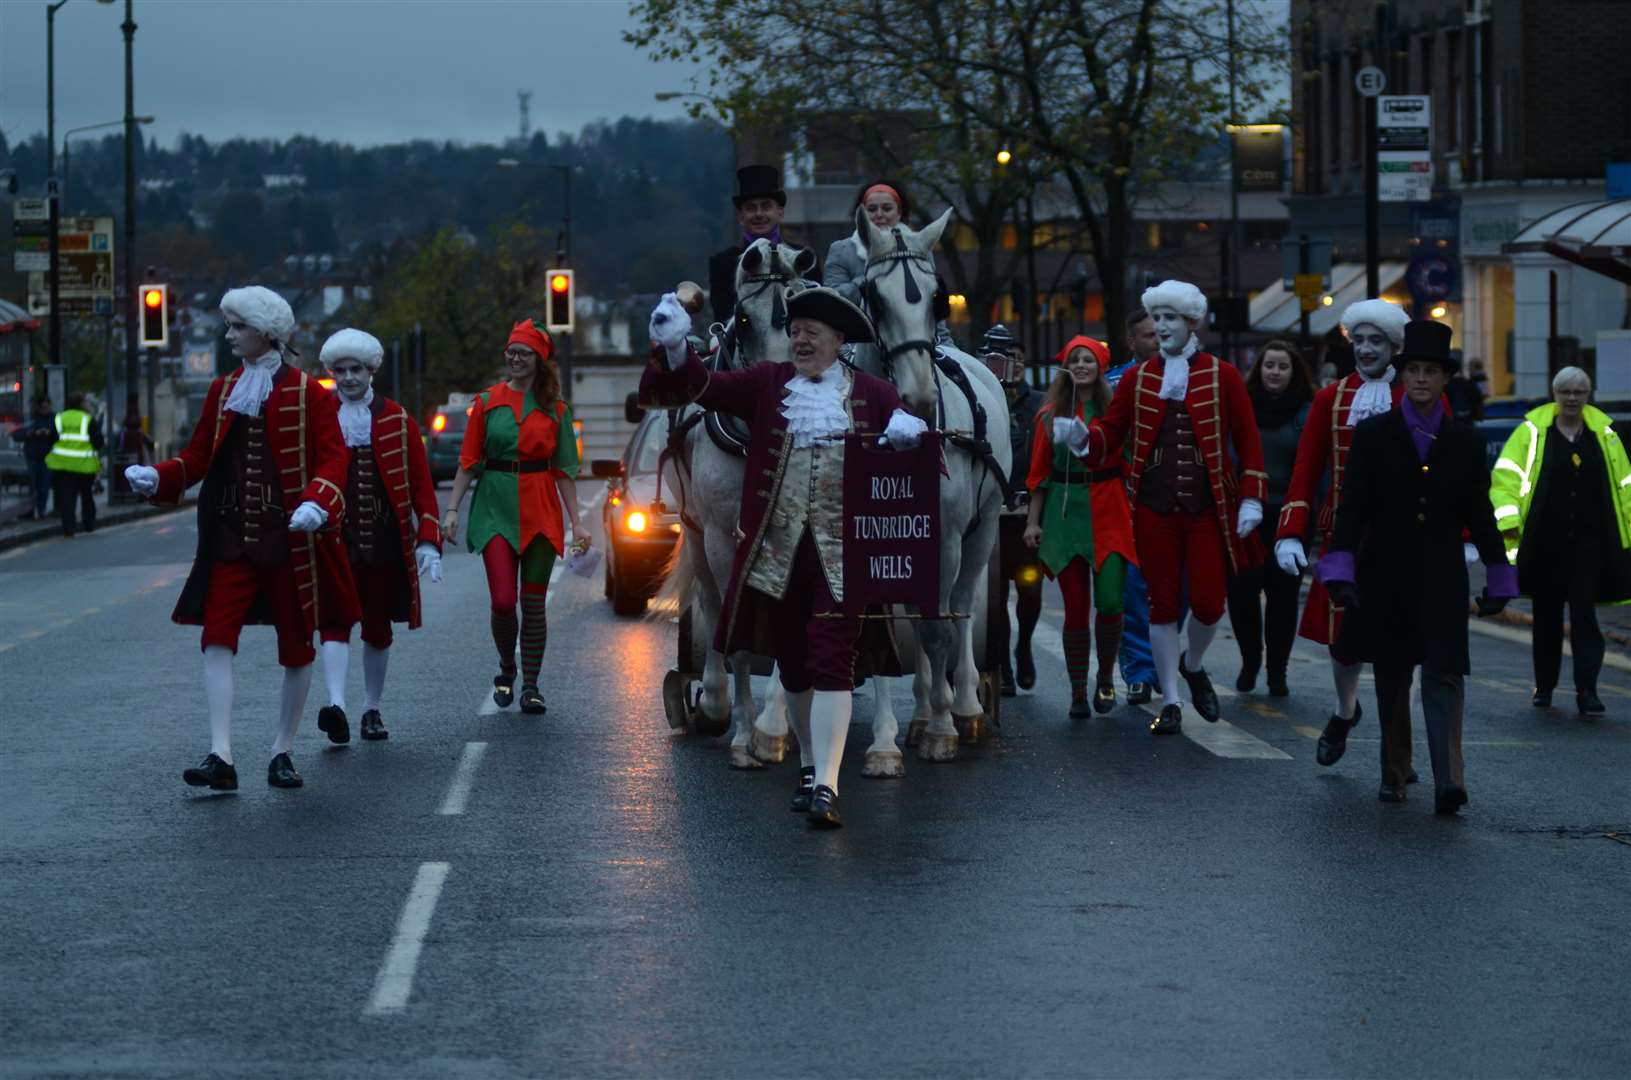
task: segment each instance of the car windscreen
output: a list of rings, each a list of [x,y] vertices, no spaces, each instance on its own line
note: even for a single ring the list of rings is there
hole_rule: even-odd
[[[666,445],[668,428],[666,414],[662,414],[653,418],[645,427],[641,433],[640,442],[633,460],[631,472],[637,474],[652,474],[657,472],[661,453]]]

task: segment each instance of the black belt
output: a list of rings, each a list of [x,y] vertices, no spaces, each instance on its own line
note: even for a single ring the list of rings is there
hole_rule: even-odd
[[[533,460],[525,461],[502,460],[486,460],[484,467],[488,471],[516,474],[525,474],[551,471],[552,466],[550,462]]]
[[[1068,474],[1060,470],[1054,469],[1051,474],[1052,481],[1056,483],[1095,483],[1122,478],[1120,468],[1082,472],[1073,472]]]

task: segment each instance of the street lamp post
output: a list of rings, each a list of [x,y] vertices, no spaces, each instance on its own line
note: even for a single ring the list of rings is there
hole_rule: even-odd
[[[71,166],[70,140],[76,135],[90,131],[122,126],[126,121],[122,120],[112,121],[70,129],[64,135],[62,151],[63,165],[59,196],[66,206],[70,186]],[[152,123],[155,118],[151,116],[136,117],[136,122],[143,125]]]

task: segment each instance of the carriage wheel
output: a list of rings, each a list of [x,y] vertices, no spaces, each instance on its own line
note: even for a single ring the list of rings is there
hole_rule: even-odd
[[[666,719],[671,729],[682,730],[686,728],[689,711],[687,703],[694,680],[677,670],[670,670],[665,674],[662,686],[662,693]]]

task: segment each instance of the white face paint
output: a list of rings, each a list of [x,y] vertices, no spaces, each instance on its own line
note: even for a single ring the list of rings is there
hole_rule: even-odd
[[[1373,324],[1362,323],[1355,326],[1349,336],[1358,370],[1365,376],[1374,378],[1382,374],[1391,363],[1396,350],[1394,344],[1382,330]]]
[[[228,341],[234,356],[246,360],[257,360],[272,349],[271,341],[249,325],[238,315],[224,308],[222,312],[225,323],[225,336]]]
[[[1186,348],[1193,332],[1189,320],[1176,310],[1168,307],[1155,307],[1149,310],[1162,354],[1177,356]]]
[[[330,366],[330,370],[335,380],[336,387],[347,400],[356,401],[364,397],[370,388],[373,375],[373,371],[358,360],[349,357],[340,359]]]

